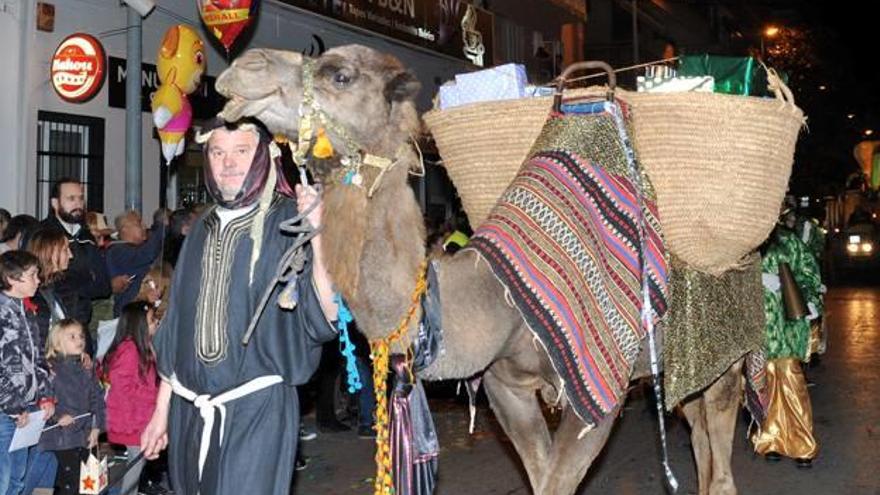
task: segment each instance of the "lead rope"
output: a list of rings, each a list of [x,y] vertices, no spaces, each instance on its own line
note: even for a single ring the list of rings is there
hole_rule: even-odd
[[[662,391],[659,373],[659,362],[657,353],[653,311],[651,306],[649,285],[648,264],[645,258],[648,248],[645,233],[645,208],[643,196],[645,190],[641,175],[636,163],[634,153],[626,131],[625,124],[619,104],[612,100],[607,105],[618,129],[618,135],[622,146],[625,152],[629,168],[630,177],[640,190],[637,196],[639,211],[640,212],[637,226],[640,239],[640,259],[642,267],[642,297],[641,320],[647,331],[653,387],[655,396],[662,453],[662,463],[667,481],[673,493],[677,492],[679,484],[669,464]]]

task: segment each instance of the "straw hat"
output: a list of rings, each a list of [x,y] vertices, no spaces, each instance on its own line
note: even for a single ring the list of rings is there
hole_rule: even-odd
[[[111,234],[115,231],[107,224],[105,215],[102,212],[90,211],[86,215],[86,222],[89,229],[93,235],[99,235],[106,236]]]

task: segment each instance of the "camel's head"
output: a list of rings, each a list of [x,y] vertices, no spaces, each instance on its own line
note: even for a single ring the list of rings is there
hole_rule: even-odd
[[[242,54],[216,80],[216,90],[229,99],[220,116],[229,122],[245,117],[254,117],[260,120],[274,133],[285,135],[296,143],[304,95],[312,100],[311,107],[318,109],[335,124],[344,128],[345,132],[366,152],[382,155],[392,154],[402,141],[418,130],[418,118],[413,101],[420,86],[414,75],[405,69],[396,58],[359,45],[348,45],[329,50],[317,59],[310,59],[294,52],[268,49],[251,49]],[[334,147],[345,144],[328,129]]]

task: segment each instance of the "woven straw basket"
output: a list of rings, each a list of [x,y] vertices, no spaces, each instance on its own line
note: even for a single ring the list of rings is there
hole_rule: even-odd
[[[791,170],[795,144],[804,120],[803,112],[795,106],[789,89],[769,71],[777,98],[771,99],[710,93],[636,93],[617,90],[616,95],[632,107],[635,149],[655,188],[661,221],[668,249],[692,268],[716,275],[738,266],[741,259],[764,241],[775,224]],[[433,135],[448,172],[461,197],[464,208],[474,226],[481,224],[517,172],[542,128],[553,102],[551,97],[481,103],[426,113],[424,119]],[[605,88],[566,91],[567,97],[604,94]]]

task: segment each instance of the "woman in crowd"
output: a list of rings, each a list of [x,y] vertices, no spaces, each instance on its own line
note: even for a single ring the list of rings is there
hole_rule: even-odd
[[[67,269],[72,255],[65,235],[61,230],[47,229],[36,229],[27,241],[27,250],[39,260],[41,283],[32,300],[36,306],[36,317],[39,330],[39,349],[45,350],[51,325],[65,319],[68,315],[66,305],[56,294],[54,288]],[[56,464],[56,456],[41,445],[29,448],[26,474],[23,495],[31,495],[36,488],[51,489],[55,484]],[[86,369],[92,364],[86,355]]]
[[[47,229],[38,229],[30,238],[27,245],[27,250],[39,260],[42,283],[34,297],[38,310],[37,314],[40,333],[41,348],[44,348],[47,340],[50,325],[68,317],[66,305],[56,294],[54,288],[56,283],[68,268],[72,254],[65,235],[61,230]]]

